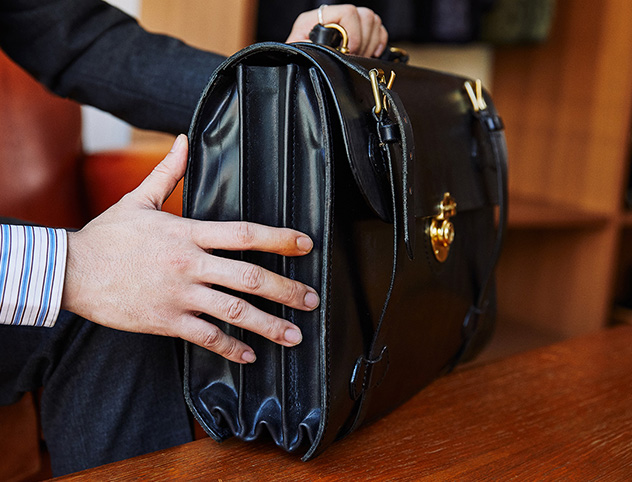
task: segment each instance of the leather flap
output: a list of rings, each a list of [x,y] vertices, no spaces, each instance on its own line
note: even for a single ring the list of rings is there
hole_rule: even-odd
[[[374,103],[369,71],[374,68],[383,70],[388,79],[391,71],[397,74],[391,92],[381,85],[381,91],[387,98],[387,105],[392,105],[387,116],[399,124],[403,163],[400,182],[403,192],[399,195],[406,211],[407,203],[416,218],[434,216],[445,192],[449,192],[456,200],[459,211],[469,211],[498,203],[497,174],[494,159],[490,152],[490,138],[479,127],[465,85],[467,78],[422,68],[374,59],[344,55],[328,47],[311,44],[296,44],[289,46],[300,50],[316,62],[325,74],[341,123],[350,164],[356,180],[369,205],[385,221],[390,219],[390,194],[384,187],[384,177],[374,165],[370,155],[373,134],[376,130],[376,119],[372,112]],[[485,93],[489,114],[496,114],[491,98]]]

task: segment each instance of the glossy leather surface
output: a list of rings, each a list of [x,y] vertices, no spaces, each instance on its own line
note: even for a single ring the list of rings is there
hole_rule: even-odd
[[[310,314],[249,297],[249,302],[298,324],[305,338],[299,346],[288,349],[220,322],[226,331],[247,341],[259,355],[256,363],[240,367],[194,345],[186,347],[185,394],[193,413],[212,436],[219,440],[235,435],[250,441],[266,431],[286,450],[307,450],[307,459],[353,428],[396,407],[452,365],[464,347],[464,320],[483,292],[487,311],[476,326],[475,345],[482,345],[492,329],[495,301],[492,282],[487,275],[493,262],[496,235],[493,209],[499,197],[497,159],[505,163],[502,132],[494,134],[500,149],[491,150],[489,133],[478,128],[461,77],[375,60],[343,56],[326,48],[307,44],[258,44],[232,57],[217,71],[203,95],[190,130],[190,160],[185,180],[184,215],[200,219],[229,220],[245,219],[271,225],[291,227],[309,233],[315,244],[312,254],[297,259],[257,253],[222,253],[258,264],[315,287],[321,295],[321,307]],[[392,104],[387,118],[398,127],[399,138],[387,154],[381,147],[367,70],[376,67],[397,72],[393,93],[384,91]],[[434,215],[445,191],[457,200],[456,237],[446,263],[436,262],[426,233],[429,217]],[[369,396],[355,397],[350,382],[358,357],[370,356],[380,318],[384,320],[378,334],[382,356],[366,389]]]

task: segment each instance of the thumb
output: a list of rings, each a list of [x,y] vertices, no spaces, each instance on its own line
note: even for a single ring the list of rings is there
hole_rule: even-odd
[[[187,135],[181,134],[176,138],[170,151],[166,156],[153,170],[133,192],[132,195],[139,201],[149,207],[160,210],[163,204],[173,191],[178,183],[183,178],[187,165],[188,143]]]

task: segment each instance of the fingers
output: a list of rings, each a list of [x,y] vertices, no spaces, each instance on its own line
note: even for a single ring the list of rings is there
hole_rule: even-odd
[[[243,364],[246,363],[252,363],[256,360],[256,356],[253,350],[246,344],[224,333],[220,328],[213,324],[191,315],[182,322],[180,331],[174,335],[208,350],[212,351],[225,358],[231,361]]]
[[[313,246],[311,239],[303,233],[287,228],[277,228],[246,222],[230,222],[192,221],[192,235],[194,242],[204,249],[241,250],[253,250],[278,254],[285,256],[297,256],[304,255],[310,252]]]
[[[278,344],[289,347],[299,344],[302,340],[302,334],[298,327],[288,321],[265,312],[257,308],[243,299],[211,288],[199,286],[195,291],[196,301],[199,311],[230,324],[262,336]]]
[[[296,325],[260,310],[242,299],[210,288],[200,286],[190,294],[195,298],[198,310],[222,321],[251,332],[256,333],[278,344],[289,347],[299,344],[302,340],[302,333]],[[182,325],[181,330],[176,335],[235,362],[242,363],[251,363],[255,361],[256,357],[253,350],[243,342],[228,335],[215,325],[191,315]]]
[[[384,25],[380,25],[379,30],[380,41],[376,49],[373,54],[373,57],[377,57],[381,56],[385,49],[388,43],[388,33]]]
[[[333,5],[325,8],[323,12],[323,17],[326,23],[336,23],[342,26],[347,32],[349,40],[348,47],[351,54],[356,55],[363,55],[364,49],[364,45],[368,40],[364,37],[366,28],[362,23],[362,19],[359,14],[359,9],[351,5]]]
[[[208,285],[217,285],[244,293],[258,296],[293,308],[307,311],[315,309],[320,301],[314,289],[302,283],[284,277],[253,264],[210,255],[206,251],[211,249],[234,250],[255,250],[289,256],[309,254],[313,246],[311,239],[300,232],[284,228],[275,228],[247,222],[229,222],[192,221],[192,239],[201,249],[199,255],[202,259],[186,264],[190,268],[195,265],[195,276],[198,282],[194,290],[188,290],[188,305],[193,312],[204,313],[226,322],[255,333],[284,346],[294,346],[302,341],[301,330],[290,322],[264,312],[240,298],[212,289]],[[196,323],[196,331],[180,336],[236,362],[243,363],[254,361],[254,354],[250,348],[225,334],[215,326],[202,328]]]
[[[360,48],[359,55],[363,56],[370,55],[375,51],[379,42],[379,35],[377,35],[377,26],[379,26],[381,22],[380,18],[369,9],[364,7],[361,7],[356,10],[360,19],[360,27],[362,31],[361,35],[362,43]],[[374,30],[376,34],[374,36]]]
[[[386,30],[382,24],[381,18],[370,9],[363,7],[356,7],[352,5],[333,5],[327,7],[323,13],[324,21],[329,22],[338,23],[346,29],[349,37],[349,49],[352,54],[369,57],[372,56],[379,56],[384,49],[388,40],[388,35]]]
[[[347,4],[348,5],[330,5],[322,10],[323,23],[336,23],[342,26],[348,32],[350,54],[377,57],[382,53],[388,41],[388,34],[382,23],[381,18],[370,9]],[[309,31],[319,22],[317,9],[302,13],[298,17],[286,42],[309,41]]]
[[[381,18],[370,9],[364,7],[360,7],[356,10],[360,18],[360,23],[362,30],[362,39],[363,43],[359,55],[370,57],[370,56],[379,57],[384,49],[388,39],[388,35],[382,24]]]
[[[140,202],[152,208],[160,210],[164,202],[174,190],[177,184],[183,177],[186,169],[188,148],[188,142],[187,138],[184,134],[180,134],[175,140],[173,145],[170,151],[164,159],[158,164],[137,189],[132,192],[131,196]]]
[[[297,281],[286,278],[254,264],[206,255],[205,254],[204,271],[201,275],[201,282],[209,284],[218,285],[241,292],[256,295],[293,308],[307,311],[315,309],[319,303],[319,298],[315,290]]]

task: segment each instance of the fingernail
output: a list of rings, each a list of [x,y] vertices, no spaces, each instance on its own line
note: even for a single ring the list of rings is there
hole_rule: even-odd
[[[305,306],[311,309],[313,309],[317,307],[319,303],[319,298],[317,294],[313,292],[309,291],[310,292],[307,292],[304,298],[304,302]]]
[[[299,344],[302,340],[302,335],[300,331],[297,329],[291,328],[286,330],[284,336],[286,341],[294,345]]]
[[[384,45],[380,43],[373,54],[373,57],[377,57],[376,58],[380,56],[384,50]]]
[[[248,363],[253,363],[256,359],[256,355],[251,351],[246,351],[241,355],[242,360]]]
[[[297,238],[296,242],[297,246],[301,251],[306,252],[310,252],[313,247],[313,243],[311,239],[309,237],[305,236],[301,236]]]
[[[183,138],[184,134],[181,134],[177,136],[171,148],[170,152],[174,152],[179,148],[183,141]]]

